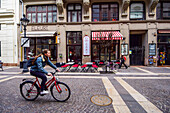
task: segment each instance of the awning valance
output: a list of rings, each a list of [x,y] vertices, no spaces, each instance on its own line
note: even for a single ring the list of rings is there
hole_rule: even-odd
[[[92,40],[123,40],[123,35],[118,31],[110,31],[106,32],[92,32]]]
[[[42,31],[44,32],[40,31],[35,31],[37,32],[26,32],[26,37],[54,37],[54,35],[56,31]],[[21,33],[21,37],[24,37],[24,33]]]

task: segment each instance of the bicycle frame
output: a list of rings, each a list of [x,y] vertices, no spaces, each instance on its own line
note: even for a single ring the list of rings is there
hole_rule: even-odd
[[[57,81],[54,75],[53,78],[46,82],[45,86],[48,88],[54,81],[56,88],[59,93],[62,92],[61,88],[60,87],[57,83]],[[36,83],[37,81],[39,88],[41,88],[40,81],[39,83],[38,77],[36,77],[36,81],[33,83],[31,89],[30,87],[30,92],[33,88],[33,87]],[[58,87],[57,88],[57,86],[58,86]]]

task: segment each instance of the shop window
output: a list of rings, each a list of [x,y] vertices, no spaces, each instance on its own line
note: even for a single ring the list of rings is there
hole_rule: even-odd
[[[57,6],[55,5],[45,5],[41,6],[28,6],[27,9],[27,17],[30,21],[30,23],[53,23],[57,22]]]
[[[82,61],[82,33],[80,32],[67,32],[67,62],[72,62],[81,63]]]
[[[157,19],[170,19],[170,2],[160,2],[159,4],[158,2],[157,9]]]
[[[70,22],[81,22],[82,20],[82,6],[79,4],[68,4],[67,11],[67,21]]]
[[[130,6],[130,19],[133,20],[144,20],[145,18],[145,9],[144,11],[145,7],[144,9],[144,3],[131,3]]]
[[[93,22],[98,21],[115,21],[119,19],[119,14],[118,10],[119,12],[118,4],[116,3],[105,3],[101,4],[93,4],[92,7],[92,21],[95,21]]]
[[[0,42],[0,58],[1,56],[1,40]]]

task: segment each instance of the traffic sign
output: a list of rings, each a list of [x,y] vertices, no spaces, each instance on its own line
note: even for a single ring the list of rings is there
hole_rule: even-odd
[[[21,47],[30,47],[30,43],[29,38],[21,38]]]

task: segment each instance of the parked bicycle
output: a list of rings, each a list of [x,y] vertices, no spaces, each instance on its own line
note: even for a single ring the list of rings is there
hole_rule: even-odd
[[[55,73],[51,72],[52,76],[53,75],[51,79],[50,80],[46,82],[46,85],[45,83],[47,90],[50,86],[50,91],[52,96],[56,101],[63,102],[67,101],[70,97],[71,93],[70,89],[67,84],[64,83],[59,81],[57,77],[55,77],[55,75],[57,71],[53,72]],[[23,97],[24,98],[29,101],[32,101],[36,99],[40,94],[40,92],[41,86],[39,81],[37,77],[36,76],[36,80],[35,81],[31,80],[23,79],[23,81],[20,85],[20,92]],[[40,95],[42,96],[43,96],[45,95]]]

